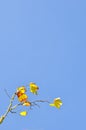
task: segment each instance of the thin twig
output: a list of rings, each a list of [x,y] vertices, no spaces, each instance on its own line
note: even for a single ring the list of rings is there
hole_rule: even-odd
[[[10,110],[11,113],[15,113],[17,112],[13,111]]]
[[[41,107],[37,104],[38,102],[41,103],[39,102],[45,103],[43,102],[50,103],[49,101],[45,100],[36,100],[32,102],[31,103],[30,109],[32,109],[33,106],[38,106],[39,108]]]
[[[40,108],[40,107],[37,103],[33,102],[31,106],[36,106]]]
[[[45,100],[36,100],[30,103],[40,102],[44,102],[51,103],[49,101]]]
[[[8,97],[11,98],[6,89],[4,89],[5,92]]]

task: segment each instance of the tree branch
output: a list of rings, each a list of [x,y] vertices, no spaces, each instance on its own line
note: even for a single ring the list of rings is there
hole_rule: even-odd
[[[5,113],[6,114],[3,114],[0,118],[0,124],[1,124],[8,114],[12,109],[11,108],[13,103],[14,97],[15,99],[16,94],[14,93],[11,98],[10,101],[10,103]]]

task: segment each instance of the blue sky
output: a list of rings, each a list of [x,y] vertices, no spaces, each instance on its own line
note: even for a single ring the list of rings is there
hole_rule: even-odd
[[[86,40],[85,36],[86,32],[86,0],[70,0],[72,1],[64,0],[59,1],[57,0],[15,0],[15,1],[9,0],[0,1],[0,76],[0,98],[1,96],[0,115],[1,115],[5,112],[9,103],[9,99],[4,91],[6,88],[10,96],[13,94],[18,86],[25,85],[32,81],[36,83],[39,87],[39,96],[37,97],[29,93],[29,100],[40,99],[46,99],[52,102],[54,98],[60,96],[63,101],[63,105],[60,110],[51,107],[46,104],[40,104],[40,108],[35,108],[31,111],[29,113],[27,117],[21,117],[17,114],[9,114],[0,127],[0,129],[7,130],[7,129],[12,130],[18,129],[21,130],[67,130],[79,129],[77,130],[86,129],[85,121],[86,119],[86,105],[85,101],[86,97],[86,80],[85,82],[86,74]]]

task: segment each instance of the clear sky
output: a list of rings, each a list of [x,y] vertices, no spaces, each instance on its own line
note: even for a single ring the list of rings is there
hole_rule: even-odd
[[[0,3],[0,98],[1,96],[0,105],[0,116],[4,113],[9,103],[9,99],[4,91],[6,88],[10,96],[13,94],[18,86],[25,85],[32,81],[36,83],[39,87],[39,96],[37,97],[29,93],[29,100],[40,99],[47,99],[52,102],[54,98],[60,96],[63,102],[63,105],[60,110],[53,108],[49,106],[45,102],[44,104],[40,104],[40,108],[35,108],[29,112],[27,117],[22,117],[17,114],[9,114],[0,127],[0,130],[77,130],[86,130],[86,105],[85,101],[86,97],[86,1],[84,0],[1,0]]]

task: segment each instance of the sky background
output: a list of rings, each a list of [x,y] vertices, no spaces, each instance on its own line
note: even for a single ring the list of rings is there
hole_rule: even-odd
[[[4,0],[0,2],[0,99],[1,97],[0,104],[0,115],[2,115],[6,110],[9,103],[9,99],[4,90],[5,89],[7,90],[10,96],[15,92],[16,88],[22,85],[26,85],[32,81],[36,83],[39,87],[39,96],[32,95],[29,91],[29,87],[27,87],[29,95],[29,99],[32,101],[36,99],[48,99],[51,103],[55,97],[61,97],[62,101],[63,101],[63,105],[60,110],[49,106],[48,103],[40,104],[40,108],[35,107],[33,110],[29,111],[28,116],[24,117],[19,116],[19,114],[9,114],[2,124],[0,126],[0,130],[53,130],[76,130],[86,129],[86,68],[86,0],[26,0]]]

